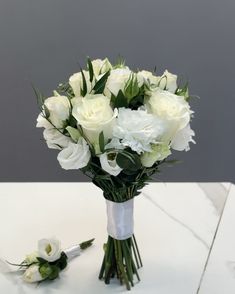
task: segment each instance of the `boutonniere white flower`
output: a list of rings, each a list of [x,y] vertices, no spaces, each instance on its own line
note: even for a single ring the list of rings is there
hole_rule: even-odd
[[[49,239],[42,239],[38,241],[38,250],[31,253],[27,255],[22,263],[18,264],[14,264],[7,262],[10,265],[14,266],[18,266],[21,271],[23,270],[23,274],[22,278],[24,282],[30,283],[41,282],[47,280],[53,280],[59,277],[60,272],[67,267],[69,261],[80,254],[80,252],[91,246],[94,240],[94,239],[89,240],[73,246],[68,248],[64,250],[61,249],[61,245],[59,240],[53,238]]]

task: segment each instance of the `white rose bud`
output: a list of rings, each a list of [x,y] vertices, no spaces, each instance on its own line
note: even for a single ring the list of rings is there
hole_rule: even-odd
[[[160,77],[153,75],[153,73],[149,71],[142,70],[137,73],[137,77],[139,86],[140,87],[144,84],[146,84],[150,86],[155,86],[155,88],[158,84]]]
[[[195,144],[196,143],[193,139],[192,137],[196,134],[195,133],[191,128],[189,123],[186,127],[178,131],[173,139],[171,143],[171,148],[178,151],[184,151],[182,150],[189,151],[190,149],[189,143],[191,142]]]
[[[39,282],[43,280],[43,279],[39,271],[39,266],[35,264],[36,265],[32,265],[29,267],[27,269],[24,273],[23,276],[23,280],[28,283],[30,283]]]
[[[156,144],[158,145],[153,145],[152,148],[151,152],[146,152],[141,155],[141,162],[144,167],[152,167],[155,162],[163,160],[171,154],[170,147],[166,144]]]
[[[125,86],[132,72],[127,68],[116,68],[118,69],[111,70],[110,74],[107,80],[105,90],[104,92],[106,96],[111,97],[111,93],[116,96],[120,90],[124,91]]]
[[[25,261],[27,264],[31,264],[37,262],[38,262],[37,257],[39,256],[37,251],[35,251],[30,254],[26,255],[25,260]]]
[[[102,169],[108,173],[114,176],[117,176],[122,170],[123,169],[119,167],[116,161],[116,155],[118,155],[114,152],[107,152],[100,155],[100,161]]]
[[[57,158],[62,168],[66,170],[75,169],[79,169],[85,167],[88,163],[90,159],[91,155],[88,144],[87,143],[83,138],[80,138],[77,143],[69,143],[68,146],[59,153]]]
[[[58,260],[60,257],[62,252],[61,248],[60,241],[56,239],[42,239],[38,241],[38,256],[48,261],[48,262],[52,262]]]
[[[46,141],[48,148],[54,149],[58,149],[60,150],[68,146],[69,142],[72,142],[70,137],[64,135],[56,129],[55,128],[53,129],[45,129],[43,133],[44,138]]]
[[[184,128],[188,124],[190,120],[190,116],[192,112],[189,105],[185,100],[184,97],[178,96],[167,91],[162,90],[158,88],[156,91],[152,92],[151,96],[146,99],[146,107],[149,113],[153,113],[156,117],[166,122],[167,127],[165,132],[162,138],[162,141],[166,142],[171,140],[179,130]]]
[[[107,58],[103,59],[105,60],[97,59],[92,61],[92,63],[94,74],[96,78],[100,75],[105,73],[109,70],[112,69],[112,65],[111,64]]]
[[[164,89],[172,93],[176,93],[175,92],[177,88],[177,75],[175,75],[171,73],[166,70],[165,71],[161,78],[160,79],[159,87],[162,89]]]
[[[69,78],[69,83],[72,88],[75,95],[76,96],[80,97],[81,95],[81,91],[83,88],[83,81],[82,74],[83,73],[79,72],[74,74]],[[90,78],[89,73],[88,71],[83,71],[86,82],[87,88],[87,93],[90,93],[91,90],[94,85],[94,84],[90,82]]]
[[[115,122],[115,118],[117,115],[117,110],[113,111],[110,105],[110,99],[101,94],[94,95],[88,95],[81,99],[77,98],[76,102],[74,101],[72,113],[79,125],[81,125],[85,135],[88,139],[94,146],[97,152],[99,152],[98,144],[99,138],[99,134],[103,131],[104,135],[105,143],[112,137],[112,129]]]
[[[45,100],[44,103],[50,113],[49,120],[53,125],[54,127],[59,128],[59,129],[64,127],[65,121],[69,118],[70,112],[70,104],[68,98],[65,96],[53,96],[55,97],[50,97]]]

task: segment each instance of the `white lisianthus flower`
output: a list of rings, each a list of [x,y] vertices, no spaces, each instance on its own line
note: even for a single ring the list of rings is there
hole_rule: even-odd
[[[151,151],[151,143],[157,143],[159,139],[162,135],[164,131],[164,123],[153,115],[148,113],[144,110],[133,110],[124,108],[120,108],[118,116],[117,123],[114,127],[113,132],[113,136],[120,139],[122,144],[125,146],[129,146],[132,150],[137,152],[139,154],[145,151]]]
[[[64,127],[65,121],[69,118],[70,112],[70,104],[68,98],[65,96],[53,96],[55,97],[51,97],[47,98],[44,102],[45,107],[46,106],[50,113],[49,120],[53,125],[54,127],[59,128],[59,129]]]
[[[98,143],[99,135],[103,130],[105,142],[106,143],[108,139],[112,137],[112,128],[115,123],[115,119],[117,115],[117,110],[113,110],[110,105],[110,99],[101,94],[96,94],[94,95],[88,95],[81,99],[78,98],[76,101],[74,101],[72,113],[80,126],[81,124],[84,133],[90,142],[94,145],[97,152],[98,152]]]
[[[162,139],[164,141],[168,141],[172,139],[178,131],[182,129],[189,123],[192,112],[188,103],[184,98],[185,97],[178,96],[167,91],[162,90],[158,88],[156,91],[152,92],[150,97],[146,99],[145,104],[148,112],[154,114],[158,118],[162,120],[167,123],[167,128]]]
[[[48,262],[52,262],[58,260],[60,257],[62,252],[61,247],[60,241],[56,239],[50,238],[52,239],[42,239],[38,241],[38,253],[39,257],[40,257],[48,261]]]
[[[105,91],[104,92],[106,96],[111,97],[111,93],[116,96],[120,90],[124,91],[125,86],[132,72],[129,68],[119,68],[111,70],[111,71],[106,83]]]
[[[69,142],[72,142],[71,138],[61,133],[56,129],[55,128],[53,129],[45,129],[43,133],[44,138],[46,141],[48,148],[54,149],[58,149],[60,150],[68,146]]]
[[[94,74],[96,78],[100,75],[103,74],[112,69],[112,66],[108,59],[108,58],[103,59],[105,60],[98,59],[91,61],[93,68]]]
[[[178,151],[184,151],[182,150],[189,151],[190,149],[189,143],[191,142],[195,144],[196,143],[194,139],[191,137],[195,136],[195,133],[191,128],[189,123],[186,127],[178,131],[173,139],[172,138],[171,144],[171,148]]]
[[[168,157],[171,153],[170,148],[168,144],[155,144],[157,145],[152,145],[152,150],[149,152],[144,152],[141,156],[141,162],[144,167],[152,167],[155,162],[160,161]]]
[[[88,144],[87,143],[83,138],[80,138],[77,143],[69,143],[67,147],[61,151],[60,152],[57,157],[58,160],[62,168],[66,170],[75,169],[79,169],[85,167],[88,163],[90,159],[91,155]]]
[[[140,87],[144,84],[146,84],[150,86],[155,86],[155,87],[157,86],[160,79],[160,77],[153,75],[153,73],[149,71],[144,70],[137,72],[137,78],[139,86]]]
[[[161,78],[160,76],[159,83],[159,87],[162,89],[164,89],[172,93],[176,93],[175,92],[177,88],[177,75],[175,75],[171,73],[166,70],[165,71]]]
[[[102,169],[108,173],[114,176],[117,176],[122,170],[123,169],[119,167],[116,161],[117,152],[107,152],[105,153],[104,153],[99,156]]]
[[[28,283],[33,283],[42,281],[43,279],[39,271],[39,266],[35,264],[27,268],[23,275],[23,280]]]
[[[83,82],[82,73],[80,72],[76,73],[74,73],[69,79],[69,83],[72,88],[75,95],[76,96],[80,97],[81,95],[81,91],[83,88]],[[91,83],[90,80],[89,72],[87,71],[83,71],[86,82],[87,88],[87,93],[90,93],[94,85],[94,82]]]
[[[37,262],[38,262],[37,257],[39,257],[38,253],[39,252],[35,251],[30,254],[26,255],[25,260],[24,260],[27,264],[31,264]]]
[[[39,128],[51,129],[55,127],[45,118],[43,113],[40,113],[37,118],[37,122],[36,127]]]

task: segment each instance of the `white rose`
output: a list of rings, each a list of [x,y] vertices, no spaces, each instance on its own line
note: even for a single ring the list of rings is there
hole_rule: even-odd
[[[169,145],[165,144],[158,144],[152,146],[152,150],[150,152],[146,152],[141,155],[141,162],[144,167],[152,167],[155,162],[160,161],[164,159],[170,155],[171,153]]]
[[[61,248],[60,241],[56,239],[42,239],[38,241],[38,256],[48,261],[48,262],[52,262],[58,260],[60,257],[62,252]]]
[[[110,74],[107,80],[105,89],[104,93],[109,97],[111,97],[111,93],[116,96],[120,90],[124,91],[125,86],[132,72],[127,68],[119,68],[111,70]]]
[[[70,104],[68,98],[65,96],[53,96],[55,97],[50,97],[45,100],[44,103],[50,113],[49,120],[56,128],[63,128],[66,120],[69,118],[70,112]]]
[[[189,151],[190,149],[189,143],[191,142],[195,144],[196,143],[193,139],[192,137],[195,136],[195,133],[191,128],[189,123],[186,127],[178,131],[173,139],[172,138],[171,144],[171,148],[178,151],[184,151],[182,150]]]
[[[107,72],[108,70],[112,69],[112,66],[108,59],[108,58],[103,59],[105,60],[98,59],[94,60],[91,62],[93,67],[94,74],[96,78],[101,74],[103,74]]]
[[[77,143],[74,143],[70,142],[66,148],[61,151],[60,152],[57,157],[58,160],[62,168],[66,170],[75,169],[79,169],[85,167],[88,163],[90,159],[91,155],[88,144],[87,143],[83,138],[80,138]]]
[[[190,116],[192,112],[190,109],[189,104],[185,101],[184,97],[178,96],[167,91],[162,90],[158,88],[156,91],[152,92],[151,96],[146,99],[146,107],[149,113],[153,113],[156,117],[166,122],[167,126],[166,132],[162,138],[163,141],[168,141],[172,139],[175,135],[177,131],[183,128],[188,124],[190,120]]]
[[[129,146],[132,150],[137,152],[139,154],[145,151],[151,151],[151,143],[157,143],[159,139],[162,135],[164,131],[164,123],[153,115],[148,113],[144,110],[133,110],[124,108],[120,108],[118,116],[117,123],[114,127],[113,132],[113,136],[120,139],[122,144],[125,146]]]
[[[137,73],[137,78],[139,86],[140,87],[144,84],[146,84],[152,86],[157,86],[159,81],[160,77],[153,75],[153,73],[149,71],[142,70]]]
[[[112,137],[112,129],[115,122],[115,118],[117,115],[117,110],[113,111],[110,105],[110,99],[101,94],[97,94],[95,95],[88,95],[81,99],[78,98],[76,101],[74,101],[72,113],[79,125],[81,125],[85,135],[88,139],[96,148],[97,152],[99,152],[97,147],[99,135],[103,130],[105,142]]]
[[[26,255],[25,260],[25,261],[27,264],[31,264],[37,262],[38,262],[37,257],[39,256],[37,251],[35,251],[30,254]]]
[[[74,73],[69,79],[69,83],[72,88],[75,95],[76,96],[81,96],[81,91],[83,88],[83,82],[82,73],[80,72],[76,73]],[[90,76],[88,71],[83,71],[86,82],[87,88],[87,93],[90,93],[94,85],[93,81],[91,84],[90,80]]]
[[[123,169],[119,167],[116,161],[116,156],[118,155],[114,152],[108,152],[104,153],[99,156],[102,169],[108,173],[114,176],[117,176],[122,170]]]
[[[165,89],[170,92],[174,94],[177,88],[177,75],[175,75],[171,73],[166,70],[165,71],[161,78],[160,79],[159,86],[161,89]]]
[[[23,280],[28,283],[30,283],[39,282],[43,280],[43,279],[39,271],[39,266],[35,264],[36,265],[31,265],[31,266],[27,268],[23,275]]]
[[[41,113],[38,115],[36,127],[38,128],[42,128],[51,129],[55,127],[45,118],[43,113]]]
[[[68,146],[69,142],[72,142],[70,137],[64,135],[56,129],[55,128],[53,129],[45,129],[43,133],[44,138],[46,141],[48,148],[55,149],[59,149],[59,150]]]

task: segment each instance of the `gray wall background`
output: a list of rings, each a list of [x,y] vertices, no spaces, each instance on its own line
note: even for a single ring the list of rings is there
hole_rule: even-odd
[[[234,159],[235,139],[234,130],[235,96],[234,92],[235,80],[235,32],[235,0],[100,0],[96,1],[86,0],[0,0],[0,126],[1,130],[0,141],[0,181],[77,181],[86,179],[79,171],[67,171],[61,170],[56,160],[57,152],[47,148],[42,139],[42,129],[35,129],[35,121],[38,114],[37,105],[30,85],[31,81],[47,95],[61,81],[66,80],[70,74],[78,70],[78,62],[83,62],[87,54],[93,58],[109,57],[113,62],[119,54],[124,56],[129,66],[135,68],[153,69],[155,65],[160,73],[166,68],[190,82],[191,93],[202,97],[192,101],[192,106],[195,111],[195,118],[192,125],[196,132],[197,145],[193,145],[190,152],[175,152],[174,158],[182,159],[183,163],[171,168],[165,168],[158,179],[165,181],[234,181]]]

